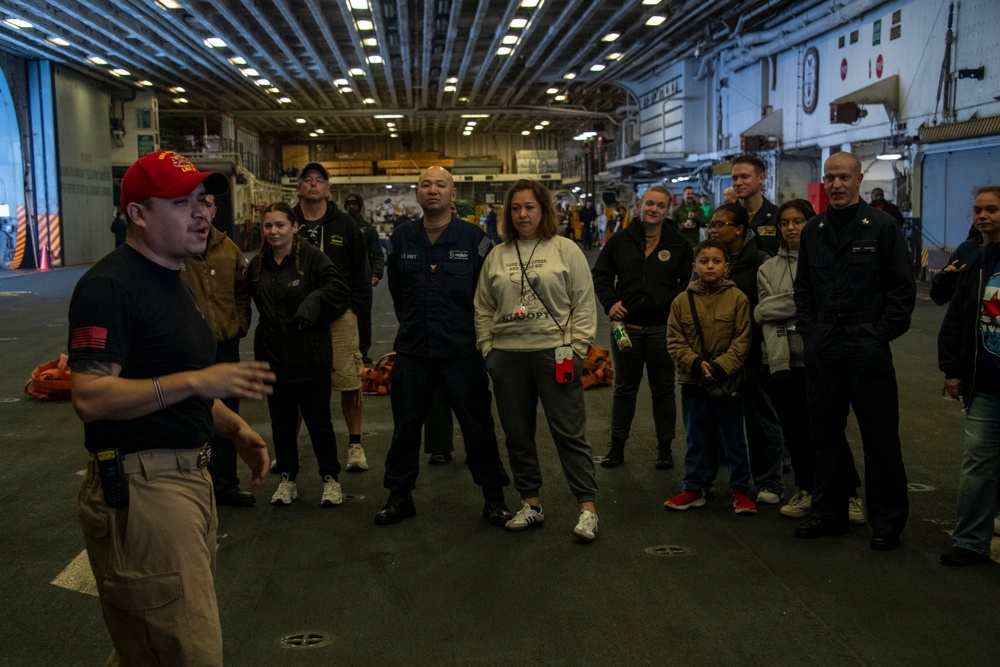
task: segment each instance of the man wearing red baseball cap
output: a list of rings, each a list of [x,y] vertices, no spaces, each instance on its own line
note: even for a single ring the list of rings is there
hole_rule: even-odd
[[[213,431],[232,440],[252,472],[251,486],[258,485],[269,467],[265,441],[218,398],[263,399],[275,377],[264,361],[214,364],[216,340],[179,275],[184,258],[205,251],[211,221],[205,195],[226,193],[229,179],[220,172],[201,173],[187,158],[167,150],[142,157],[126,171],[121,188],[121,206],[128,219],[127,242],[103,258],[82,277],[71,298],[69,343],[73,406],[83,423],[89,462],[77,509],[105,620],[114,645],[112,664],[165,664],[222,665],[222,638],[214,586],[217,518],[207,466],[211,453],[207,443]]]

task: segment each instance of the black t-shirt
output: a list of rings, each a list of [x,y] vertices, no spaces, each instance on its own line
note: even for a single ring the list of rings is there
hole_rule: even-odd
[[[121,378],[149,378],[208,367],[214,363],[216,347],[215,338],[197,307],[190,291],[180,278],[180,272],[159,266],[128,245],[123,245],[103,258],[82,277],[74,291],[69,310],[69,361],[72,370],[77,371],[82,361],[94,361],[121,364]],[[85,424],[85,446],[90,452],[117,447],[124,454],[155,448],[195,448],[207,443],[213,431],[212,402],[196,396],[141,417],[127,420],[100,420]]]

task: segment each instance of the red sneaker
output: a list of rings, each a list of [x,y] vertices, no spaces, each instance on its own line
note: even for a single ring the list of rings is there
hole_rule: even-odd
[[[680,510],[685,510],[691,507],[700,507],[705,505],[705,500],[703,491],[685,491],[667,500],[664,504],[665,509]]]
[[[733,504],[736,514],[743,514],[752,515],[757,513],[756,505],[750,498],[745,491],[734,490],[733,495]]]

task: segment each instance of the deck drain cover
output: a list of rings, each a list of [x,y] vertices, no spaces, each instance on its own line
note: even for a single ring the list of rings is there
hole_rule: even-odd
[[[907,485],[908,491],[915,492],[921,492],[934,491],[935,487],[929,485],[914,483],[910,483]]]
[[[329,645],[333,642],[333,636],[326,633],[313,631],[303,631],[289,634],[282,637],[279,642],[283,648],[294,648],[299,649],[318,648]]]
[[[692,556],[698,553],[694,549],[687,547],[676,545],[659,545],[646,548],[645,552],[650,555],[673,557],[681,557]]]
[[[361,501],[365,499],[365,495],[361,494],[344,494],[344,501]]]

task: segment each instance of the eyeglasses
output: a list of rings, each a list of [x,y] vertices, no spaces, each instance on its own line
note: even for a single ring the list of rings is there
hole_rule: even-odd
[[[779,222],[779,228],[786,228],[793,225],[798,226],[805,224],[807,220],[803,218],[794,218],[796,219],[789,220],[781,219]]]
[[[709,229],[720,229],[727,226],[741,226],[734,223],[729,223],[718,221],[709,223]]]

